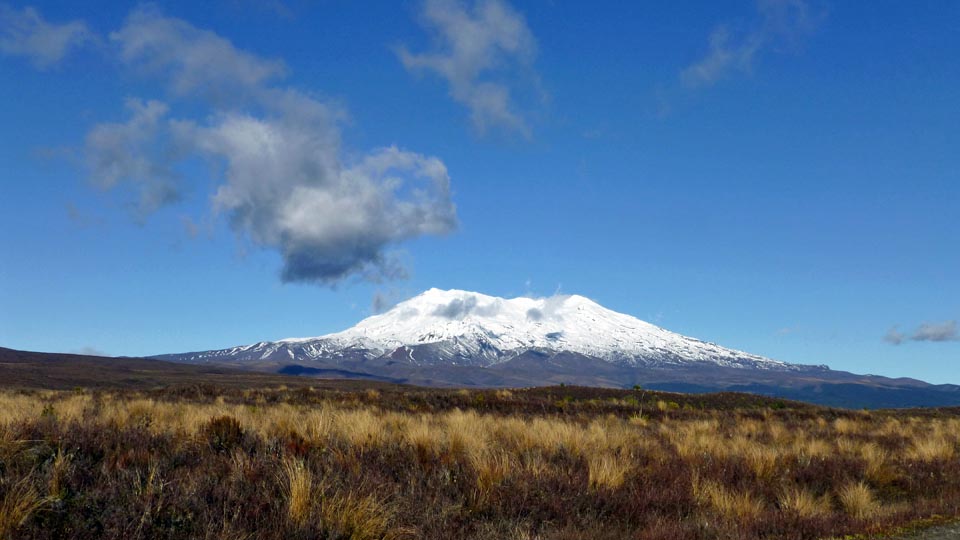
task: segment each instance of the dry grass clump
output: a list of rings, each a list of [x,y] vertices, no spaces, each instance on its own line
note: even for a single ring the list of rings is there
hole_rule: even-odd
[[[361,409],[357,410],[346,410],[336,413],[332,428],[340,437],[344,438],[349,445],[363,448],[380,446],[385,441],[387,434],[383,418],[373,411],[368,409]]]
[[[312,505],[313,474],[301,460],[288,459],[284,461],[282,468],[284,493],[287,504],[287,513],[290,520],[298,526],[303,526],[309,521]]]
[[[842,417],[834,420],[833,425],[833,431],[838,434],[843,435],[854,435],[860,433],[862,426],[860,422],[857,422],[855,419]]]
[[[919,437],[913,441],[907,453],[908,457],[915,460],[926,462],[930,462],[940,460],[949,460],[953,458],[956,452],[955,444],[942,433],[938,433],[925,437]]]
[[[789,450],[789,455],[795,459],[801,466],[808,467],[816,460],[824,460],[834,454],[834,447],[828,442],[818,438],[811,438],[801,434],[790,444]]]
[[[588,470],[589,474],[588,478],[589,486],[593,489],[600,489],[604,488],[613,490],[620,487],[625,481],[632,468],[631,463],[625,458],[618,456],[604,453],[588,455]]]
[[[867,485],[862,482],[852,482],[842,488],[838,494],[838,497],[844,509],[848,514],[856,519],[863,520],[871,518],[877,515],[881,508],[872,491]]]
[[[0,539],[15,538],[14,533],[27,522],[35,512],[50,501],[41,497],[33,484],[33,476],[29,475],[9,486],[4,486],[5,492],[0,500]]]
[[[475,474],[476,494],[475,501],[479,504],[486,503],[492,494],[493,490],[509,477],[514,469],[513,459],[511,455],[502,451],[491,450],[483,452],[474,452],[470,454],[470,463]]]
[[[746,520],[751,521],[757,519],[764,510],[764,502],[749,492],[730,489],[713,480],[701,480],[697,474],[693,477],[692,491],[695,499],[701,504],[710,508],[723,518],[731,520]]]
[[[43,401],[35,397],[22,394],[6,393],[0,393],[0,426],[20,422],[26,419],[36,418],[43,412],[45,405]]]
[[[390,526],[395,514],[395,510],[391,505],[385,504],[373,496],[360,496],[350,493],[345,493],[322,498],[320,509],[320,518],[322,528],[332,533],[332,538],[342,538],[352,540],[375,540],[399,536],[390,530]]]
[[[795,486],[784,489],[778,500],[781,509],[787,512],[791,512],[802,518],[819,518],[829,515],[832,511],[832,507],[831,500],[828,494],[818,497],[810,490]]]
[[[64,452],[62,448],[59,448],[52,461],[50,468],[48,484],[48,491],[51,497],[60,497],[65,489],[65,479],[71,467],[72,455]]]
[[[760,479],[769,479],[773,477],[778,470],[777,465],[781,452],[778,448],[755,443],[751,444],[745,444],[741,443],[739,450],[754,474]]]

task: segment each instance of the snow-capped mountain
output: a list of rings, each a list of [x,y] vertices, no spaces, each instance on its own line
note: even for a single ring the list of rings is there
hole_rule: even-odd
[[[619,366],[636,367],[647,366],[706,365],[787,371],[796,370],[798,366],[731,349],[674,333],[631,316],[615,312],[579,295],[561,295],[545,298],[501,298],[468,291],[430,289],[382,314],[372,316],[344,331],[313,338],[295,338],[212,351],[158,357],[193,362],[286,362],[302,364],[321,361],[325,363],[378,360],[421,366],[463,366],[492,367],[509,361],[529,351],[545,354],[573,353]]]

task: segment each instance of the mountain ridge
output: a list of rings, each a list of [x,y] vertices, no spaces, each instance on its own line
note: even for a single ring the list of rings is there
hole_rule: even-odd
[[[362,357],[370,359],[406,350],[406,360],[415,365],[469,365],[487,367],[507,361],[528,350],[579,353],[616,364],[634,366],[699,363],[760,369],[796,370],[804,367],[729,348],[672,332],[632,316],[612,311],[581,295],[558,295],[542,298],[521,297],[506,299],[468,291],[429,289],[381,314],[368,317],[349,329],[313,338],[289,338],[224,349],[170,356],[189,361],[213,361],[227,357],[264,360],[286,356],[291,361]]]
[[[909,378],[896,379],[831,370],[828,366],[786,363],[674,333],[639,319],[607,309],[580,295],[505,299],[467,291],[430,289],[379,315],[370,316],[349,329],[313,338],[288,338],[216,350],[154,356],[160,360],[217,365],[279,373],[328,378],[347,378],[430,386],[479,387],[510,387],[566,384],[588,386],[633,387],[690,392],[738,391],[844,407],[960,406],[960,385],[935,385]]]

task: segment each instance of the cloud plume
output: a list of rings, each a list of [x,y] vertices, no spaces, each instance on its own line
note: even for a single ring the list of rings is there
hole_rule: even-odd
[[[199,159],[208,162],[215,188],[211,210],[225,217],[235,232],[255,245],[278,252],[282,260],[281,279],[285,282],[307,282],[333,286],[352,277],[377,282],[406,276],[404,268],[390,252],[395,245],[418,236],[447,234],[458,225],[447,168],[439,159],[391,146],[360,154],[342,149],[340,124],[345,112],[298,89],[271,85],[287,71],[279,60],[266,60],[236,48],[228,40],[178,19],[165,17],[153,7],[134,10],[122,28],[110,36],[125,64],[143,75],[166,79],[170,85],[167,101],[128,99],[128,121],[96,125],[87,135],[86,152],[93,182],[106,189],[126,184],[139,192],[138,209],[143,216],[183,197],[180,169],[185,161]],[[199,103],[201,114],[178,115],[176,107],[185,100],[195,111]]]
[[[83,21],[72,21],[61,24],[51,23],[45,20],[36,9],[28,6],[19,11],[5,4],[0,4],[0,52],[10,55],[27,57],[39,69],[46,69],[59,63],[70,50],[94,39],[94,35]]]
[[[434,37],[434,47],[430,52],[412,53],[405,47],[398,48],[397,53],[404,66],[412,72],[426,71],[435,73],[447,81],[451,98],[469,109],[472,123],[479,133],[483,133],[493,126],[530,136],[530,129],[527,122],[517,110],[510,81],[517,72],[535,77],[532,66],[536,53],[536,42],[522,15],[502,0],[479,0],[469,5],[459,0],[424,0],[420,14],[422,24]]]
[[[463,319],[469,315],[474,314],[483,317],[495,316],[503,308],[499,298],[485,304],[480,304],[476,296],[469,295],[461,298],[455,298],[446,304],[437,306],[432,315],[454,320]]]

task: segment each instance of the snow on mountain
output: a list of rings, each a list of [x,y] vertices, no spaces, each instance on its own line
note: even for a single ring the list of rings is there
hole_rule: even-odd
[[[177,356],[182,360],[192,361],[289,359],[299,361],[321,360],[390,358],[419,365],[439,365],[443,364],[488,366],[507,361],[526,351],[572,352],[627,366],[703,363],[732,367],[790,370],[797,366],[709,343],[674,333],[631,316],[614,312],[580,295],[558,295],[546,298],[501,298],[468,291],[430,289],[382,314],[369,317],[350,329],[316,338],[298,338]]]

